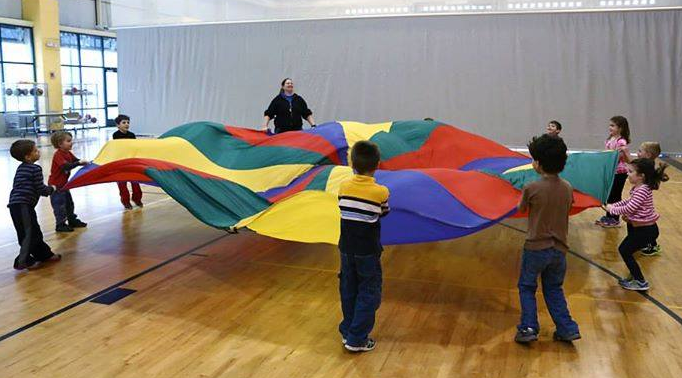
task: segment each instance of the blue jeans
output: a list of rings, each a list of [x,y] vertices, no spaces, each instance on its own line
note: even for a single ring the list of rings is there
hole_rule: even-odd
[[[367,255],[360,255],[348,254],[341,252],[341,262],[340,283],[339,287],[342,307],[343,319],[339,326],[339,330],[349,346],[362,346],[367,340],[375,322],[375,312],[380,307],[382,285],[381,252]]]
[[[537,287],[537,277],[541,277],[544,299],[551,316],[556,326],[557,333],[562,336],[568,336],[579,332],[577,323],[571,318],[564,295],[562,287],[566,271],[566,258],[564,253],[554,248],[550,248],[542,250],[534,251],[524,250],[522,258],[521,270],[518,284],[522,314],[518,329],[533,328],[536,332],[540,329],[537,317],[537,307],[535,294]]]
[[[63,224],[68,220],[71,221],[75,220],[77,216],[74,212],[74,205],[72,197],[70,191],[66,190],[67,191],[58,190],[50,195],[50,200],[56,220],[56,225]]]

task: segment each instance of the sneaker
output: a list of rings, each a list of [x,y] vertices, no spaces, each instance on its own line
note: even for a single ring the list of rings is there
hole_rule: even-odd
[[[629,275],[625,278],[620,278],[618,281],[619,285],[621,285],[626,282],[632,281],[633,279],[632,275]]]
[[[556,330],[553,334],[553,340],[558,341],[567,342],[571,342],[582,338],[579,332],[572,334],[564,336],[560,335]]]
[[[600,227],[609,228],[615,228],[620,227],[620,221],[617,219],[612,218],[608,218],[598,225],[602,226]]]
[[[596,222],[593,222],[597,225],[601,225],[603,223],[608,219],[610,218],[606,216],[602,216],[602,217],[594,221]]]
[[[69,221],[68,224],[73,228],[83,228],[87,226],[87,223],[83,222],[80,220],[76,218],[74,219]]]
[[[135,202],[136,206],[140,207],[140,208],[144,207],[144,206],[142,202]]]
[[[73,226],[67,225],[66,223],[63,223],[56,225],[55,231],[58,232],[72,232],[75,230],[71,227]]]
[[[527,327],[529,328],[521,329],[517,330],[517,332],[515,336],[514,341],[518,343],[527,343],[538,340],[538,333],[533,328]]]
[[[37,261],[33,261],[25,263],[20,263],[15,260],[13,266],[13,268],[17,270],[21,270],[33,268],[37,266],[38,264],[38,262]]]
[[[130,204],[124,204],[124,208],[127,210],[132,210],[133,208],[134,207]]]
[[[375,340],[368,338],[364,345],[360,346],[352,346],[344,343],[344,347],[349,351],[354,352],[364,352],[373,350],[375,348],[376,344]]]
[[[650,289],[649,283],[645,280],[646,281],[641,281],[633,279],[629,281],[627,281],[619,282],[620,286],[623,288],[627,290],[638,291],[645,291]]]
[[[644,256],[656,256],[660,254],[661,253],[661,249],[660,245],[656,244],[657,245],[649,245],[641,250],[641,254]]]

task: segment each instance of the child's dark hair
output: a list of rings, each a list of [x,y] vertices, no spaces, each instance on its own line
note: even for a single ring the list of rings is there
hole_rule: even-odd
[[[530,153],[534,160],[538,161],[543,171],[549,174],[558,174],[564,169],[567,158],[567,147],[562,138],[547,134],[538,137],[534,137],[527,145]]]
[[[630,163],[638,174],[642,174],[644,177],[644,183],[653,190],[659,189],[661,182],[669,181],[669,176],[664,172],[668,165],[665,163],[661,163],[657,168],[653,159],[639,158],[631,161]]]
[[[610,120],[612,122],[617,126],[619,127],[620,131],[620,136],[625,139],[627,143],[631,143],[629,125],[628,121],[625,117],[618,115],[617,116],[613,116]]]
[[[122,121],[126,120],[130,122],[130,117],[126,115],[122,114],[120,114],[115,118],[114,122],[115,120],[116,125],[119,125]]]
[[[72,139],[72,135],[70,132],[61,130],[53,133],[50,139],[51,143],[52,144],[54,148],[59,148],[62,142],[68,138],[71,137]]]
[[[27,155],[31,153],[36,144],[33,140],[21,139],[13,142],[10,148],[10,155],[17,160],[23,162],[25,161]]]
[[[562,130],[562,126],[559,122],[555,120],[552,120],[548,123],[551,124],[555,125],[556,129],[558,130]]]
[[[375,143],[368,141],[358,141],[352,146],[351,154],[352,168],[359,174],[365,174],[377,170],[380,160],[380,151],[378,147]]]

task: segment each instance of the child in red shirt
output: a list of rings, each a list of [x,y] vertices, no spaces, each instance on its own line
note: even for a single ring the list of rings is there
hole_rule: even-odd
[[[126,115],[120,114],[114,119],[118,129],[119,130],[113,133],[113,139],[136,139],[135,134],[129,131],[130,125],[130,117]],[[132,209],[130,193],[127,188],[127,182],[117,182],[121,201],[126,210],[130,210]],[[142,192],[139,183],[135,182],[131,182],[132,194],[132,200],[138,207],[143,207],[142,198]]]
[[[76,158],[71,151],[73,142],[71,133],[64,131],[57,131],[52,135],[51,140],[52,145],[57,149],[53,157],[50,175],[47,183],[56,187],[57,189],[50,197],[51,202],[56,220],[56,232],[72,232],[75,228],[86,227],[87,224],[79,220],[74,212],[74,205],[72,197],[69,190],[62,189],[66,184],[70,175],[70,171],[77,166],[86,165],[87,161]]]

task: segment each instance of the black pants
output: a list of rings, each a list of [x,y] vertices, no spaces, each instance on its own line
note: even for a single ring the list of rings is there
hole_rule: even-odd
[[[632,277],[640,281],[644,281],[644,277],[640,268],[633,255],[637,251],[656,241],[656,240],[659,235],[659,230],[656,224],[648,226],[638,227],[634,227],[628,223],[627,228],[628,233],[626,237],[619,246],[619,252],[629,270]]]
[[[37,216],[33,206],[26,204],[14,204],[8,206],[17,235],[18,242],[20,246],[20,252],[14,262],[14,267],[20,269],[32,265],[37,261],[43,261],[47,260],[54,255],[49,246],[43,241],[43,235],[37,220]]]
[[[609,204],[618,202],[622,200],[622,193],[627,177],[627,173],[616,173],[607,202]],[[619,216],[617,215],[611,214],[607,212],[606,216],[614,219],[619,220]]]

